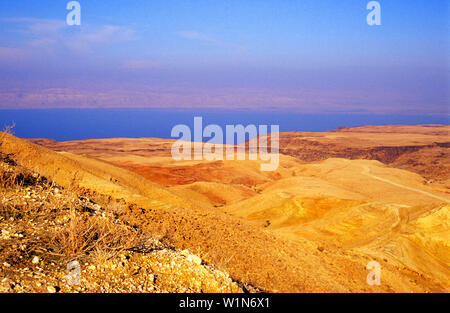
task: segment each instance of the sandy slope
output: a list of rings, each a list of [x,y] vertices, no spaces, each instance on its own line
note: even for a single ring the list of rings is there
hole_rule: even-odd
[[[264,289],[274,291],[450,291],[448,213],[448,126],[426,126],[393,126],[346,129],[325,133],[283,133],[280,137],[282,154],[279,168],[274,172],[259,172],[259,161],[192,161],[176,162],[170,158],[171,141],[158,139],[106,139],[59,143],[45,140],[38,142],[63,153],[52,154],[53,164],[43,168],[49,173],[69,162],[75,162],[62,178],[79,170],[77,180],[84,187],[137,204],[138,208],[132,211],[133,220],[155,231],[170,231],[175,242],[205,256],[210,262],[219,263],[237,279],[248,281]],[[365,283],[367,262],[374,259],[381,263],[383,284],[373,288]],[[118,165],[141,175],[137,175],[111,165]],[[31,145],[26,150],[42,149]],[[39,162],[38,153],[32,163]],[[12,151],[25,143],[21,141]],[[30,160],[27,154],[22,161]]]
[[[445,282],[449,282],[450,272],[448,268],[450,238],[447,225],[450,197],[423,184],[423,178],[414,173],[386,167],[377,161],[335,159],[299,166],[298,176],[279,180],[265,185],[262,194],[228,206],[224,209],[235,215],[252,220],[268,221],[270,229],[293,241],[305,238],[325,244],[333,243],[340,247],[349,248],[378,256],[387,261],[400,266],[408,264],[409,268],[432,277],[438,277]],[[443,220],[442,231],[437,231],[430,216],[440,215]],[[421,223],[420,233],[417,220],[425,221],[431,219],[429,223]],[[426,246],[425,242],[433,242],[431,248]]]
[[[0,146],[3,154],[14,154],[14,158],[19,164],[23,164],[53,179],[61,185],[75,185],[108,197],[121,198],[131,204],[129,221],[150,232],[165,232],[176,246],[197,252],[207,261],[227,269],[233,278],[253,284],[266,290],[277,291],[370,291],[371,287],[365,284],[364,257],[351,257],[345,254],[328,257],[320,255],[312,243],[291,243],[281,240],[250,223],[227,215],[218,210],[203,210],[189,205],[189,201],[184,201],[187,206],[176,206],[184,203],[169,192],[165,193],[151,183],[146,184],[133,174],[120,169],[102,165],[97,161],[67,154],[61,155],[12,136],[7,136]],[[389,285],[372,290],[387,290]],[[339,266],[330,265],[332,258]],[[149,195],[154,195],[160,199],[155,200]],[[343,271],[347,274],[344,276],[337,274]],[[425,287],[416,287],[416,291]],[[145,187],[150,187],[148,192]]]

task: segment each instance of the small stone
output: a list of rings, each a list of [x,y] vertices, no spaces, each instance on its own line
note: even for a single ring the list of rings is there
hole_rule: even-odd
[[[202,264],[202,262],[201,258],[195,255],[192,254],[190,255],[185,259],[189,261],[190,261],[195,264],[200,265]]]
[[[6,230],[2,230],[1,233],[1,238],[6,240],[9,239],[10,239],[10,232]]]
[[[35,256],[34,257],[32,260],[33,265],[34,264],[38,264],[39,262],[39,257]]]
[[[10,267],[11,265],[9,263],[5,262],[3,264],[4,267]]]

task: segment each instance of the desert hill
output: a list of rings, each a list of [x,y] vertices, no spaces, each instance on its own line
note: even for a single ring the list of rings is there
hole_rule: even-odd
[[[236,280],[267,291],[314,291],[363,292],[384,291],[393,292],[448,291],[450,287],[449,256],[450,235],[448,225],[449,198],[448,193],[448,126],[429,125],[425,126],[372,126],[321,133],[280,133],[280,166],[275,172],[260,172],[260,161],[174,161],[170,156],[171,140],[147,138],[137,139],[120,138],[62,142],[34,140],[52,151],[9,135],[1,147],[2,153],[13,154],[16,161],[50,177],[63,186],[75,186],[89,194],[115,201],[120,199],[131,208],[126,220],[149,232],[167,235],[175,246],[193,251],[209,263],[224,269]],[[382,286],[366,285],[366,264],[374,259],[382,265]]]
[[[282,133],[280,137],[280,151],[285,154],[293,156],[306,161],[316,161],[334,157],[350,159],[364,159],[377,160],[391,166],[415,172],[430,180],[437,180],[445,183],[450,177],[450,166],[448,162],[450,155],[448,151],[450,144],[450,125],[421,125],[415,126],[399,125],[397,126],[369,126],[350,128],[341,128],[335,131],[319,133],[297,132]]]
[[[129,206],[129,212],[120,216],[123,220],[144,232],[168,238],[172,244],[180,249],[188,249],[201,257],[205,263],[214,265],[228,272],[234,280],[250,285],[263,290],[284,292],[293,291],[380,291],[409,289],[408,278],[400,278],[380,288],[366,286],[365,281],[365,270],[366,256],[349,254],[344,251],[337,254],[322,254],[313,242],[289,242],[277,237],[251,222],[231,216],[216,208],[198,208],[186,200],[186,206],[181,206],[182,202],[167,191],[167,199],[163,201],[164,194],[153,183],[149,183],[150,191],[160,198],[154,200],[142,186],[135,185],[136,174],[118,168],[114,170],[107,166],[100,166],[99,161],[66,153],[57,153],[35,145],[25,140],[6,135],[1,144],[1,154],[7,155],[19,165],[43,174],[65,188],[74,188],[93,199],[120,201]],[[421,290],[429,285],[426,277],[412,290]],[[400,276],[393,269],[392,276]],[[175,200],[179,205],[172,204]]]
[[[448,150],[450,143],[450,126],[444,125],[396,125],[394,126],[369,126],[350,128],[342,128],[328,132],[288,132],[280,133],[280,151],[283,157],[292,156],[296,162],[303,161],[310,162],[324,160],[328,158],[362,159],[377,160],[392,167],[400,168],[417,173],[432,182],[437,182],[445,185],[450,177],[450,166],[447,161],[450,157]],[[114,138],[110,139],[94,139],[78,141],[57,142],[52,140],[40,139],[31,140],[55,151],[64,151],[101,159],[128,168],[149,178],[154,181],[159,181],[163,184],[170,185],[188,184],[197,181],[212,181],[211,172],[203,166],[204,162],[174,162],[171,157],[170,149],[174,140],[168,139],[144,138],[133,139],[129,138]],[[231,169],[220,162],[215,162],[216,170],[220,170],[224,167],[225,176]],[[262,178],[259,172],[249,176],[249,185],[254,179],[258,184]],[[234,177],[240,177],[239,173],[232,173]],[[218,179],[224,179],[222,173]],[[237,166],[233,171],[239,170]],[[173,169],[167,170],[168,166]]]

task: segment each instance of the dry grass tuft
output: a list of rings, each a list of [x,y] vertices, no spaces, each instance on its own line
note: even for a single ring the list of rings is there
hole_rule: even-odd
[[[80,215],[76,212],[73,212],[69,222],[64,226],[53,231],[51,241],[55,253],[59,254],[67,258],[75,258],[92,254],[103,257],[108,256],[106,259],[113,256],[118,252],[130,249],[139,244],[141,234],[132,228],[117,221],[99,216]]]
[[[13,125],[6,125],[3,130],[0,134],[0,143],[3,140],[7,133],[8,134],[13,134],[13,130],[15,126],[15,123],[11,124]]]

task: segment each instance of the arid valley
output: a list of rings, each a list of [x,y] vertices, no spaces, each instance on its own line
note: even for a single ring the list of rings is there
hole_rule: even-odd
[[[175,161],[170,154],[173,140],[152,138],[117,138],[59,142],[47,139],[22,139],[3,133],[0,144],[2,184],[0,226],[0,287],[4,291],[72,291],[229,292],[450,292],[450,147],[449,125],[418,125],[414,126],[371,126],[339,129],[328,132],[280,132],[280,161],[277,171],[261,172],[259,160]],[[67,261],[80,260],[82,281],[76,286],[67,285]],[[366,280],[369,271],[366,267],[373,260],[381,265],[381,284],[369,285]],[[76,221],[88,229],[98,230],[98,237],[91,238],[74,227],[73,234],[64,232]],[[98,239],[116,236],[115,229],[120,229],[123,235],[97,245]],[[58,195],[72,205],[54,203],[56,185]],[[48,196],[35,208],[33,194],[39,200],[46,191]],[[34,227],[40,228],[41,236],[50,240],[37,241]],[[110,228],[90,220],[109,219]],[[119,246],[113,244],[133,236],[137,239]],[[74,236],[81,236],[89,244],[75,242]],[[37,277],[32,271],[37,265],[42,276]],[[109,289],[99,285],[100,280],[108,282]],[[123,260],[134,264],[130,270]]]

